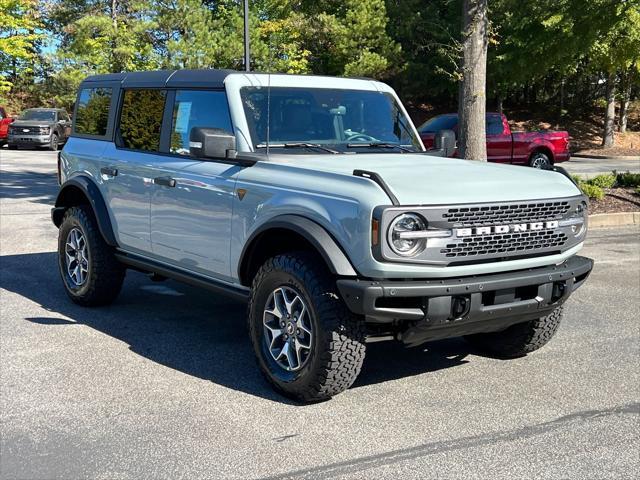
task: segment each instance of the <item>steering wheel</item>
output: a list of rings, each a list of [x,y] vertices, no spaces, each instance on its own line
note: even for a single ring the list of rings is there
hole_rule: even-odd
[[[377,139],[371,136],[361,133],[357,133],[347,137],[347,141],[351,142],[352,141],[356,141],[358,140],[368,142],[375,142],[378,140]]]

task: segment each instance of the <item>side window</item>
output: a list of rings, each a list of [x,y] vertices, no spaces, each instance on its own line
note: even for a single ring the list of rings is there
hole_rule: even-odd
[[[196,127],[221,129],[233,133],[226,93],[222,91],[177,90],[174,104],[170,148],[170,152],[182,155],[190,155],[189,140],[191,130]]]
[[[498,135],[502,134],[504,130],[502,121],[502,117],[497,115],[490,115],[486,117],[486,135]]]
[[[81,134],[102,136],[106,135],[112,91],[112,88],[94,88],[90,89],[82,89],[78,97],[75,124],[75,132]]]
[[[157,89],[124,90],[119,126],[117,132],[117,140],[118,146],[131,149],[155,152],[159,150],[160,144],[161,128],[165,102],[166,91]]]

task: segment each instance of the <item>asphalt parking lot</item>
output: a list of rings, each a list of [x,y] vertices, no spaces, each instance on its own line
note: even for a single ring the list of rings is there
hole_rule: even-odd
[[[338,478],[343,479],[452,478],[635,478],[640,468],[640,232],[633,228],[591,231],[584,254],[595,259],[597,265],[589,281],[569,300],[563,325],[550,345],[527,357],[509,361],[486,358],[458,338],[411,349],[388,343],[371,344],[362,374],[352,389],[328,402],[300,407],[275,394],[258,373],[244,326],[244,306],[174,282],[154,283],[140,273],[129,273],[119,300],[108,308],[82,309],[68,301],[59,282],[56,264],[56,229],[49,220],[49,207],[56,193],[55,152],[0,151],[0,477],[4,479],[151,478]]]

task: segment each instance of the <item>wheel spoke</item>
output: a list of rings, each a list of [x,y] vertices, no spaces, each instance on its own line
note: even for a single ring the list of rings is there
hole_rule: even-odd
[[[297,364],[300,365],[304,362],[301,356],[302,350],[309,350],[309,347],[305,346],[300,343],[298,339],[294,340],[294,341],[296,357],[297,357]]]
[[[269,339],[269,346],[270,350],[273,350],[276,340],[280,338],[282,336],[282,332],[280,328],[276,328],[272,327],[265,323],[264,325],[265,327],[271,335]]]

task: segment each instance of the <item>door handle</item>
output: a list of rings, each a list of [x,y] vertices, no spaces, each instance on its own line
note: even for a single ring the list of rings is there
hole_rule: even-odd
[[[170,177],[158,177],[154,178],[154,184],[169,187],[175,187],[176,185],[176,180]]]
[[[102,167],[100,170],[101,174],[112,177],[114,177],[118,175],[118,171],[116,168],[112,167]]]

